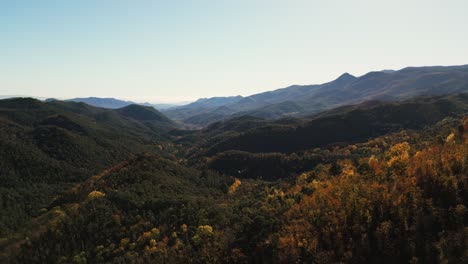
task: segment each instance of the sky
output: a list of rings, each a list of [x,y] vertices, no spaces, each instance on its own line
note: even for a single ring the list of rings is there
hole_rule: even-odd
[[[244,96],[297,84],[316,84],[331,81],[345,72],[358,76],[373,70],[400,69],[408,66],[468,64],[468,0],[310,0],[306,1],[292,0],[211,0],[172,0],[168,1],[148,0],[82,0],[78,1],[46,0],[0,0],[0,95],[23,95],[41,97],[65,98],[94,96],[119,98],[143,102],[175,102],[192,100],[203,97],[240,95]]]

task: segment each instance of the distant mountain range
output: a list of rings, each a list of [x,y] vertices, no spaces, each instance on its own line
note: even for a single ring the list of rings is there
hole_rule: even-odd
[[[104,108],[115,109],[124,107],[130,105],[134,104],[138,104],[146,106],[149,106],[159,110],[178,106],[178,104],[154,104],[146,102],[144,103],[137,103],[130,101],[126,101],[113,98],[86,97],[88,98],[75,98],[67,100],[66,101],[82,102],[93,106]]]
[[[335,80],[327,83],[316,85],[295,85],[272,91],[256,94],[246,97],[241,96],[205,98],[187,105],[166,109],[162,112],[172,119],[184,123],[202,127],[214,122],[238,116],[247,115],[270,119],[276,119],[287,116],[307,116],[344,105],[355,104],[370,100],[393,101],[399,101],[418,96],[440,95],[461,93],[468,92],[468,65],[456,66],[408,67],[397,71],[387,70],[370,72],[360,77],[356,77],[348,73],[343,74]]]
[[[372,71],[360,77],[356,77],[348,73],[343,74],[333,81],[322,84],[312,85],[295,85],[271,91],[260,93],[245,97],[241,96],[202,98],[186,105],[142,103],[138,105],[149,106],[159,110],[169,118],[188,127],[200,128],[216,122],[246,115],[266,119],[278,119],[286,117],[304,117],[312,115],[342,106],[371,101],[401,101],[420,96],[431,96],[455,94],[468,92],[468,65],[456,66],[407,67],[397,71],[393,70]],[[64,101],[82,102],[92,106],[111,109],[117,109],[138,103],[111,98],[86,97],[69,99]],[[44,101],[53,101],[57,99],[49,98]]]
[[[88,97],[86,98],[75,98],[67,100],[65,101],[81,102],[94,106],[99,107],[113,109],[121,108],[136,103],[129,101],[124,101],[112,98],[104,98],[92,97]]]

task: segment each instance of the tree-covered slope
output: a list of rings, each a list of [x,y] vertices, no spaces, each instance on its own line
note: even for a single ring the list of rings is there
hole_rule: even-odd
[[[315,155],[323,157],[322,161],[298,174],[291,174],[289,178],[270,183],[246,179],[235,179],[204,170],[189,168],[179,163],[154,155],[137,155],[105,170],[70,189],[32,221],[31,228],[24,231],[25,237],[10,241],[4,249],[2,257],[10,263],[288,263],[406,263],[411,262],[434,263],[463,263],[467,261],[466,251],[467,197],[466,184],[468,172],[468,119],[447,118],[422,130],[406,130],[371,139],[363,143],[310,150]]]
[[[53,101],[45,103],[34,99],[26,98],[16,98],[12,99],[0,100],[0,169],[0,196],[2,200],[0,219],[0,234],[4,234],[17,228],[27,221],[30,217],[38,214],[40,209],[48,205],[54,197],[66,189],[71,183],[83,180],[100,170],[127,158],[133,153],[138,153],[143,151],[156,152],[161,150],[156,145],[169,140],[165,133],[174,127],[173,122],[164,118],[142,121],[113,110],[97,108],[82,103]]]
[[[266,125],[251,129],[220,141],[216,144],[208,147],[206,154],[211,155],[228,150],[239,150],[251,152],[283,152],[290,153],[334,143],[347,143],[366,140],[373,137],[402,129],[419,129],[437,122],[445,117],[466,113],[468,109],[468,97],[465,93],[461,95],[423,98],[393,103],[383,103],[372,107],[358,108],[351,108],[351,110],[314,118],[310,121],[306,121],[299,124],[284,124],[280,122],[272,122]]]

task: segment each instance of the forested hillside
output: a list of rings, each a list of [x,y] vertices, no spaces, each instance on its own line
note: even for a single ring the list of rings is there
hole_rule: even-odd
[[[366,139],[402,129],[419,129],[435,123],[448,116],[454,116],[468,112],[468,94],[446,96],[411,99],[403,102],[362,104],[362,105],[343,107],[303,119],[285,119],[273,122],[265,120],[251,118],[251,120],[240,124],[252,124],[239,130],[231,129],[217,130],[217,127],[232,126],[236,120],[242,120],[247,118],[229,120],[215,124],[201,131],[199,137],[203,139],[199,145],[204,155],[212,155],[229,150],[237,150],[257,153],[268,152],[276,152],[291,153],[335,143],[347,143]],[[223,136],[209,137],[214,129],[217,135],[223,134]]]
[[[134,106],[113,110],[96,108],[83,104],[67,102],[42,102],[30,99],[0,100],[1,140],[1,167],[2,231],[0,243],[0,261],[7,263],[457,263],[467,263],[468,141],[467,95],[420,98],[396,103],[372,102],[339,108],[302,119],[291,118],[272,121],[255,117],[243,116],[213,124],[200,131],[179,130],[171,121],[152,109]]]
[[[160,152],[159,144],[168,140],[164,133],[174,127],[173,122],[165,118],[151,120],[141,119],[136,116],[128,116],[125,111],[119,111],[97,108],[81,103],[55,101],[44,103],[34,99],[24,98],[0,100],[0,196],[1,200],[0,227],[0,234],[4,235],[21,226],[32,217],[40,214],[42,209],[48,206],[56,196],[68,189],[71,184],[84,180],[96,173],[141,151]],[[134,106],[145,111],[146,107]]]

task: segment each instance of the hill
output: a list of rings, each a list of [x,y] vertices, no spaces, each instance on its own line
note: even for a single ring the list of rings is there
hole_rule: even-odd
[[[126,117],[141,121],[151,121],[164,122],[169,124],[173,122],[158,111],[152,107],[148,106],[144,106],[133,104],[127,106],[117,109],[116,112]]]
[[[29,98],[0,99],[0,152],[5,154],[0,157],[0,197],[5,197],[0,216],[0,234],[15,230],[24,224],[30,217],[38,214],[40,209],[48,205],[55,196],[67,189],[70,184],[81,181],[100,170],[125,159],[134,154],[142,152],[160,152],[158,145],[168,141],[167,132],[175,128],[175,124],[155,110],[140,106],[130,106],[129,109],[117,110],[98,108],[82,103],[57,101],[45,102]]]
[[[401,102],[385,103],[372,102],[359,105],[343,107],[301,120],[296,118],[285,122],[283,120],[266,122],[248,129],[235,133],[226,133],[224,139],[221,135],[217,141],[212,140],[201,144],[203,155],[210,155],[229,150],[237,150],[257,153],[268,152],[277,152],[290,153],[327,145],[340,143],[347,144],[358,141],[364,141],[369,138],[404,129],[419,129],[436,123],[445,117],[466,114],[468,110],[468,94],[431,97],[413,99]],[[202,130],[200,138],[206,138],[206,130]]]

